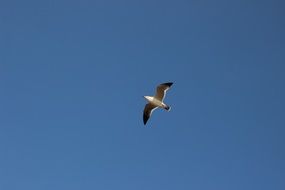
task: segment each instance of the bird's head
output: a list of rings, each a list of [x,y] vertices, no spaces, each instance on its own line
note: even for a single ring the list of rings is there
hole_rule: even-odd
[[[151,101],[153,97],[149,96],[143,96],[146,100]]]

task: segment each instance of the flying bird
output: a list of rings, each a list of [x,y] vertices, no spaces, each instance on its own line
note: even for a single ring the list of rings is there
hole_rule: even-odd
[[[166,92],[171,87],[173,83],[171,82],[167,82],[169,83],[164,83],[157,86],[157,88],[156,93],[154,97],[152,96],[144,96],[144,97],[148,102],[145,106],[143,114],[143,121],[145,126],[150,117],[153,111],[158,108],[162,108],[168,111],[170,111],[171,107],[167,105],[163,102],[164,98],[165,98]]]

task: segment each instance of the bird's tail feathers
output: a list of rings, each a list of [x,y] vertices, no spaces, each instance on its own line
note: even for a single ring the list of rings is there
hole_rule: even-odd
[[[167,105],[166,104],[165,110],[170,111],[171,109],[171,107]]]

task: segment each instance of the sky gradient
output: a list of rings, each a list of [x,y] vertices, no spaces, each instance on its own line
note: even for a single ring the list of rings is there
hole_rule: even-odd
[[[130,0],[124,1],[73,1],[1,0],[0,8],[0,190],[77,190],[81,189],[128,190],[269,190],[285,190],[285,184],[285,73],[285,22],[284,1],[279,0],[243,1],[210,0],[196,1],[147,1]],[[143,125],[142,112],[146,102],[142,96],[154,94],[156,85],[165,82],[174,82],[165,100],[172,108],[170,112],[156,109],[146,127]]]

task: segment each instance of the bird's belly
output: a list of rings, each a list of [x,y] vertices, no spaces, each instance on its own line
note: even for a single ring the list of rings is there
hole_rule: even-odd
[[[154,99],[150,102],[156,106],[160,107],[164,107],[165,106],[164,103],[154,98]]]

